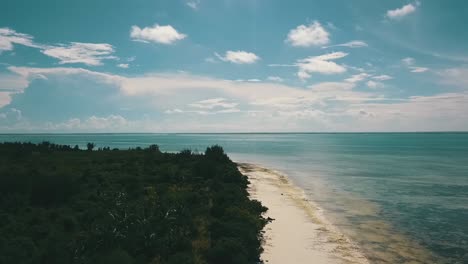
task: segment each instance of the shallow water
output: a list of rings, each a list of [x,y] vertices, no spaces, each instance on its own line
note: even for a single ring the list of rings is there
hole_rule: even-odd
[[[46,140],[56,143],[85,146],[87,142],[93,142],[100,146],[124,148],[157,144],[165,151],[176,151],[187,149],[202,151],[208,146],[214,144],[222,145],[231,157],[236,160],[255,163],[278,170],[286,174],[325,210],[325,214],[345,233],[360,245],[372,262],[403,263],[427,263],[431,262],[468,263],[468,133],[354,133],[338,134],[106,134],[0,135],[0,141],[27,141],[38,142]]]

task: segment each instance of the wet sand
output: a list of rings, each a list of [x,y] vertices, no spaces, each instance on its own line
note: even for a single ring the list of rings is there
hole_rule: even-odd
[[[275,219],[264,228],[264,251],[261,257],[264,262],[269,264],[284,263],[313,263],[317,264],[328,263],[369,263],[357,246],[325,219],[320,208],[307,198],[302,190],[294,185],[288,178],[274,171],[251,164],[239,163],[239,170],[248,177],[250,182],[249,191],[251,198],[258,200],[269,209],[265,216]]]

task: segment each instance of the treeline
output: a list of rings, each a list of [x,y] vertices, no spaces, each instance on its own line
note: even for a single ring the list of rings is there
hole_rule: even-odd
[[[261,250],[261,230],[268,221],[261,214],[267,210],[257,201],[249,199],[247,191],[248,179],[239,172],[236,166],[218,145],[207,148],[204,154],[196,154],[186,150],[176,153],[162,153],[156,144],[144,149],[114,150],[107,148],[94,150],[94,144],[88,144],[87,150],[44,142],[40,144],[24,143],[0,143],[0,264],[23,263],[39,264],[98,263],[126,264],[133,263],[258,263]]]

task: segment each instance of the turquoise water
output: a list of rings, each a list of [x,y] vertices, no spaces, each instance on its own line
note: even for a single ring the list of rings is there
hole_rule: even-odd
[[[220,144],[234,160],[256,163],[285,173],[325,210],[325,215],[347,235],[358,243],[372,262],[381,263],[428,262],[449,263],[468,263],[468,133],[338,133],[334,134],[80,134],[0,135],[0,141],[25,141],[38,142],[46,140],[54,143],[85,146],[87,142],[94,142],[98,146],[125,148],[158,144],[163,151],[178,151],[184,149],[203,151],[208,145]]]

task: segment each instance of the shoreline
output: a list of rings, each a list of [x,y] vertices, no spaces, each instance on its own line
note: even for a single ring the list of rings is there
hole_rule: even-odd
[[[248,163],[237,163],[239,169],[242,174],[248,177],[250,184],[248,189],[250,198],[258,200],[269,209],[264,216],[275,219],[264,227],[263,247],[264,251],[261,256],[261,260],[265,263],[314,263],[318,264],[345,263],[368,264],[368,260],[355,244],[324,218],[320,208],[306,197],[302,189],[293,184],[286,176],[272,170]]]

